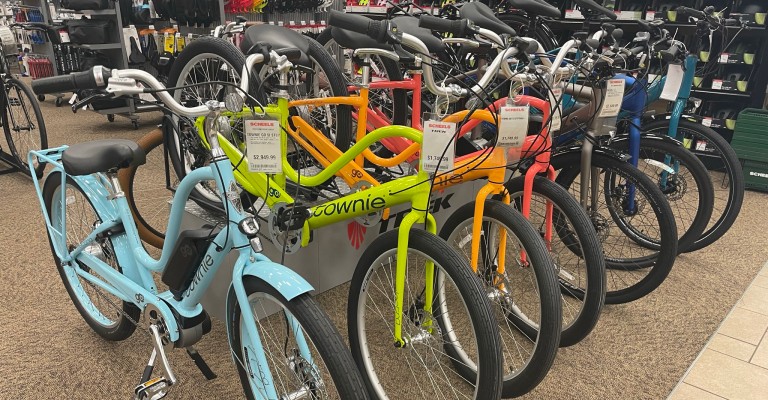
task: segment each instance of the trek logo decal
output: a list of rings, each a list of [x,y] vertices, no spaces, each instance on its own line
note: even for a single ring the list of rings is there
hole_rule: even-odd
[[[399,227],[399,226],[403,219],[411,210],[410,208],[400,212],[381,222],[379,234],[383,234],[390,229]],[[454,193],[451,193],[446,196],[439,198],[435,198],[431,200],[429,209],[432,214],[434,214],[442,210],[448,209],[452,207],[449,202]],[[390,225],[390,221],[394,220],[394,224]]]
[[[367,228],[358,222],[353,220],[348,224],[347,228],[347,232],[350,243],[355,249],[359,249],[364,239],[364,236],[367,230]]]
[[[337,214],[344,214],[368,211],[376,210],[384,208],[386,204],[385,198],[379,197],[375,197],[371,198],[369,193],[368,198],[345,201],[339,201],[319,206],[313,210],[313,216],[316,217],[323,215],[330,216]]]

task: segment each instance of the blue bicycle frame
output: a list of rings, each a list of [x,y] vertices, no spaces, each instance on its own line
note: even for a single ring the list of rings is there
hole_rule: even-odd
[[[111,193],[111,180],[103,174],[68,176],[59,160],[66,146],[56,148],[30,152],[28,159],[50,164],[54,167],[47,179],[56,179],[56,173],[60,176],[62,189],[66,187],[67,179],[73,180],[82,190],[101,220],[84,241],[71,250],[66,246],[66,216],[56,214],[68,200],[66,190],[60,190],[60,198],[54,200],[53,218],[49,218],[38,177],[32,174],[54,252],[61,261],[62,268],[73,283],[79,277],[126,302],[133,303],[142,310],[150,304],[162,313],[171,342],[176,342],[180,337],[179,328],[171,308],[184,317],[199,316],[203,311],[200,299],[209,287],[225,256],[233,249],[237,249],[239,255],[234,266],[231,285],[241,311],[246,335],[242,345],[248,347],[248,354],[254,357],[263,379],[250,381],[255,393],[261,393],[265,399],[277,397],[259,335],[243,282],[245,276],[254,276],[267,282],[288,300],[314,289],[311,285],[289,268],[271,261],[264,255],[253,250],[247,237],[239,229],[237,224],[247,217],[228,199],[228,222],[213,240],[195,274],[192,284],[176,300],[170,291],[158,293],[151,272],[163,273],[178,238],[186,201],[195,185],[203,181],[213,180],[220,189],[234,187],[235,178],[228,158],[216,160],[212,165],[192,170],[180,183],[173,198],[164,247],[159,260],[152,258],[143,247],[126,198],[120,193]],[[109,234],[122,273],[85,250],[104,234]],[[303,357],[311,362],[312,356],[297,323],[288,316]],[[74,263],[82,264],[98,274],[100,278],[82,268],[74,267]],[[228,332],[231,341],[233,332]],[[226,192],[221,197],[227,199]]]

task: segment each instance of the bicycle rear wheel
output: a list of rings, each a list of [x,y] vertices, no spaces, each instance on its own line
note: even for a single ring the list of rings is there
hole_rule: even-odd
[[[655,183],[629,163],[593,151],[592,164],[598,175],[595,199],[589,199],[595,204],[588,204],[587,212],[596,230],[604,251],[606,262],[607,285],[606,302],[610,304],[624,303],[636,300],[655,290],[664,280],[673,266],[677,253],[677,230],[671,208],[664,195]],[[580,152],[555,155],[552,160],[553,167],[560,172],[555,181],[567,189],[573,197],[579,198],[581,183]],[[655,244],[655,248],[640,244],[625,234],[625,229],[620,225],[633,227],[634,231],[641,232]],[[629,209],[629,186],[635,186],[635,208]]]
[[[474,276],[464,260],[440,238],[421,230],[412,229],[409,236],[407,268],[405,274],[403,313],[395,315],[395,280],[398,239],[398,230],[390,231],[378,237],[362,255],[353,276],[350,288],[347,320],[351,350],[370,392],[376,398],[383,398],[395,394],[400,398],[456,398],[495,399],[500,397],[502,386],[501,373],[502,357],[500,351],[499,333],[491,308],[480,281]],[[402,320],[402,336],[406,343],[403,347],[394,346],[394,319]],[[428,284],[433,286],[433,308],[427,311],[425,291]],[[434,263],[434,279],[427,283],[425,265],[428,261]]]
[[[745,185],[742,167],[737,155],[731,146],[719,133],[708,127],[682,119],[678,127],[678,139],[690,144],[707,166],[714,191],[714,203],[712,216],[705,230],[701,235],[687,250],[688,252],[701,249],[715,242],[727,232],[733,224],[740,212],[743,202]],[[667,135],[669,128],[669,120],[664,119],[642,125],[643,131],[660,135]]]
[[[528,221],[511,207],[494,200],[486,200],[484,210],[481,237],[475,238],[472,233],[475,202],[469,203],[461,207],[448,218],[439,235],[446,239],[449,245],[469,260],[471,255],[471,244],[473,240],[480,240],[480,253],[477,273],[492,304],[501,335],[504,360],[504,380],[503,397],[520,396],[533,390],[544,378],[551,367],[559,347],[562,327],[562,307],[554,266],[544,243]],[[506,239],[506,246],[502,250],[499,241],[502,237]],[[499,257],[503,252],[505,259],[504,265],[499,265]],[[525,253],[525,260],[520,256]]]
[[[264,388],[271,385],[277,393],[277,398],[348,399],[367,399],[364,383],[348,349],[330,319],[320,308],[314,299],[306,293],[288,300],[273,287],[263,280],[253,277],[246,277],[244,284],[249,303],[248,307],[253,314],[259,337],[251,337],[243,322],[240,306],[233,291],[230,291],[228,309],[230,313],[228,318],[235,363],[247,398],[251,400],[266,397]],[[267,365],[259,362],[256,355],[263,349]],[[267,375],[272,377],[271,381],[263,381]]]
[[[85,271],[100,279],[98,274],[83,263],[76,261],[72,264],[64,264],[56,255],[49,237],[53,256],[65,287],[76,308],[86,322],[97,334],[110,341],[126,340],[135,331],[136,326],[133,321],[138,321],[140,314],[139,308],[97,287],[89,281],[79,276],[76,271]],[[60,172],[54,172],[47,177],[43,189],[43,198],[49,217],[54,228],[60,228],[62,222],[66,222],[65,238],[68,250],[81,244],[92,231],[95,225],[101,222],[101,217],[81,188],[75,181],[68,177],[63,188]],[[123,271],[116,257],[111,238],[105,237],[92,242],[83,251],[100,259],[118,271]],[[63,204],[62,202],[62,191],[66,191]]]
[[[2,115],[2,123],[9,149],[19,166],[30,172],[27,156],[30,150],[47,149],[47,135],[43,116],[36,98],[30,88],[20,81],[14,78],[5,78],[5,106]],[[32,167],[37,177],[42,177],[45,166],[35,162]]]

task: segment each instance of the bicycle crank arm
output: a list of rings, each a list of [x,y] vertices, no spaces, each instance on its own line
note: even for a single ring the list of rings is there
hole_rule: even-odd
[[[147,372],[151,370],[158,357],[162,365],[163,375],[159,377],[150,379],[138,385],[135,389],[134,400],[159,400],[166,396],[171,386],[176,383],[176,379],[171,369],[162,341],[161,335],[158,326],[153,324],[149,327],[152,338],[153,351],[148,365],[142,378],[146,378]]]

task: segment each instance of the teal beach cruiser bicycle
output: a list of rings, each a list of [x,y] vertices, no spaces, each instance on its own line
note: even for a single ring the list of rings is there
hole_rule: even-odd
[[[103,140],[29,152],[28,165],[43,164],[51,166],[52,170],[43,183],[32,173],[47,227],[52,252],[64,284],[78,311],[93,330],[107,340],[118,341],[130,337],[140,322],[147,326],[153,347],[149,360],[133,398],[155,400],[164,397],[177,381],[166,354],[173,348],[184,348],[208,379],[216,377],[193,346],[211,330],[211,320],[200,302],[229,251],[238,252],[227,297],[227,331],[232,355],[247,399],[367,399],[365,386],[350,353],[337,330],[309,293],[313,287],[289,268],[271,261],[262,254],[257,220],[243,211],[230,162],[219,145],[217,124],[211,123],[207,131],[213,157],[210,164],[190,172],[179,184],[172,203],[166,238],[160,258],[155,259],[143,248],[128,204],[117,178],[118,169],[143,164],[147,155],[135,142],[124,140]],[[142,70],[111,71],[100,66],[84,72],[34,81],[32,86],[38,94],[104,87],[117,96],[136,93],[136,81],[141,81],[175,114],[188,117],[207,116],[207,121],[216,121],[226,105],[215,100],[195,107],[184,107],[173,99],[153,76]],[[181,231],[181,223],[186,203],[195,185],[204,181],[215,181],[226,215],[226,221],[219,226]],[[152,272],[159,273],[168,290],[160,291],[153,278]]]

